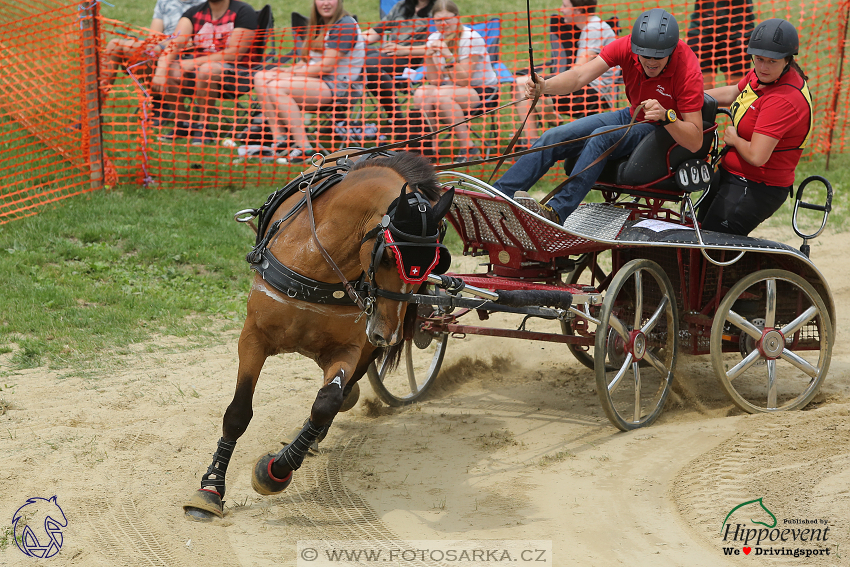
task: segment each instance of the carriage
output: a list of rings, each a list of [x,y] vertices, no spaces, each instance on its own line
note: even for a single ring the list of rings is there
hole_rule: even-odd
[[[690,194],[706,189],[719,158],[715,102],[707,96],[703,110],[704,142],[699,152],[686,152],[660,127],[643,139],[629,156],[608,162],[597,183],[604,201],[580,206],[561,227],[527,210],[483,181],[459,171],[438,173],[422,156],[357,149],[328,157],[314,156],[311,169],[269,196],[264,206],[235,214],[240,223],[259,217],[255,245],[246,258],[255,273],[240,341],[236,389],[222,421],[222,436],[199,488],[184,506],[190,519],[208,521],[223,516],[227,467],[237,442],[251,421],[254,390],[265,360],[273,354],[296,351],[315,360],[324,373],[323,383],[300,432],[280,450],[259,456],[252,468],[252,485],[259,494],[274,495],[286,489],[310,448],[323,440],[337,415],[357,403],[359,379],[366,373],[377,395],[392,406],[418,401],[434,383],[451,337],[477,334],[564,343],[577,359],[595,372],[598,396],[610,421],[623,431],[650,425],[659,417],[672,386],[679,351],[710,355],[715,373],[735,404],[749,412],[800,409],[812,400],[827,374],[835,332],[835,307],[828,285],[808,256],[808,242],[824,229],[831,206],[831,186],[821,177],[804,180],[797,192],[792,225],[804,242],[801,251],[777,242],[701,231]],[[448,274],[449,254],[441,240],[442,219],[447,217],[460,236],[465,254],[488,257],[484,273]],[[466,324],[472,312],[482,320],[497,312],[524,316],[516,329]],[[802,234],[796,223],[800,207],[823,212],[821,227],[813,234]],[[803,189],[815,179],[825,185],[828,197],[824,206],[802,202]],[[527,329],[530,318],[559,324],[559,332]],[[354,162],[352,156],[374,154]]]
[[[434,384],[452,336],[483,335],[563,343],[581,363],[594,371],[599,399],[613,425],[625,431],[649,425],[659,417],[671,388],[679,352],[710,356],[715,375],[734,403],[749,413],[800,409],[814,398],[828,371],[835,330],[835,305],[827,282],[809,257],[809,242],[823,231],[831,208],[832,190],[827,180],[816,175],[801,182],[796,194],[791,226],[804,243],[799,250],[779,242],[699,230],[692,195],[707,188],[720,156],[715,102],[707,96],[703,109],[704,144],[698,153],[689,153],[660,128],[643,140],[629,157],[609,161],[594,188],[602,193],[602,202],[581,205],[561,227],[534,214],[483,181],[458,171],[439,174],[445,188],[455,188],[454,202],[447,217],[461,239],[464,255],[487,257],[483,272],[432,276],[419,304],[415,332],[404,341],[402,364],[395,371],[377,361],[367,372],[375,393],[388,405],[403,405],[421,399]],[[519,291],[529,294],[556,291],[571,294],[570,306],[507,306],[498,296]],[[819,230],[805,235],[797,224],[800,208],[823,212]],[[823,183],[828,197],[823,205],[803,202],[803,190],[812,182]],[[516,326],[482,326],[472,319],[487,320],[495,312],[522,316]],[[561,329],[530,330],[526,324],[531,317],[554,321]]]

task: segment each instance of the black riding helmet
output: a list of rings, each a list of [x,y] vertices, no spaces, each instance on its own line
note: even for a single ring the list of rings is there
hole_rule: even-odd
[[[671,55],[679,42],[679,30],[678,25],[674,17],[666,11],[660,8],[655,8],[643,13],[635,22],[631,36],[631,50],[635,54],[647,57],[662,58]]]
[[[766,20],[758,25],[752,33],[746,50],[749,55],[765,57],[772,59],[783,59],[798,54],[799,46],[798,34],[794,26],[789,22],[783,19],[774,18]]]

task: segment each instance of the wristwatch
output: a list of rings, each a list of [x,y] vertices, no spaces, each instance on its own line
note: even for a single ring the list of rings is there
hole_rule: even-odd
[[[672,109],[667,109],[665,118],[662,122],[663,125],[671,124],[677,121],[678,119],[676,112]]]

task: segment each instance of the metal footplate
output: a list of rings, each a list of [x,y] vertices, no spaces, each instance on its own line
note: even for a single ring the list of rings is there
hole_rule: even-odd
[[[563,228],[573,234],[600,239],[614,240],[618,237],[630,215],[630,210],[612,204],[604,203],[590,203],[579,206],[563,223]]]

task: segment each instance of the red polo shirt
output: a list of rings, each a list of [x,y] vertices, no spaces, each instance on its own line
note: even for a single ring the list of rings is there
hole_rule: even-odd
[[[758,96],[743,116],[737,126],[738,137],[751,142],[754,132],[777,139],[778,143],[766,163],[759,168],[747,163],[733,147],[727,152],[722,161],[723,167],[732,173],[750,180],[773,186],[784,187],[793,185],[795,170],[803,151],[800,147],[808,135],[810,126],[810,108],[804,96],[800,90],[805,83],[796,71],[790,69],[776,83],[759,87],[758,80],[754,70],[750,71],[739,83],[738,88],[742,93],[748,84]]]
[[[651,78],[646,75],[639,61],[638,56],[631,51],[631,34],[618,39],[604,47],[599,55],[611,67],[620,66],[622,70],[626,93],[633,114],[638,105],[647,99],[656,99],[664,108],[675,110],[680,117],[685,113],[701,111],[703,104],[703,80],[699,62],[692,50],[684,41],[680,40],[663,71],[657,77]],[[643,120],[643,111],[637,116],[637,120]]]

